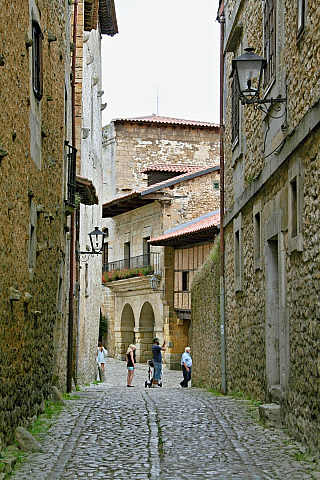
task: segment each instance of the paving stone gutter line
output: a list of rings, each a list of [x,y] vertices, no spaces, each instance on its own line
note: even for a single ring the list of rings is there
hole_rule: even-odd
[[[81,413],[77,417],[75,424],[69,437],[58,457],[54,465],[50,474],[45,480],[60,480],[65,469],[70,459],[75,446],[78,440],[82,433],[82,431],[88,416],[92,409],[98,406],[101,402],[104,392],[99,392],[98,397],[93,401],[89,401],[84,407]]]
[[[159,443],[159,431],[156,407],[153,401],[150,397],[146,392],[142,390],[141,393],[146,402],[146,406],[148,414],[148,422],[150,435],[149,448],[151,464],[151,479],[155,479],[159,477],[161,470],[160,464]]]

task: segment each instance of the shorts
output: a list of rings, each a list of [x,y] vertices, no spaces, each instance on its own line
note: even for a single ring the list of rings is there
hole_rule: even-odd
[[[126,368],[131,371],[134,370],[134,367],[129,366],[129,367]]]
[[[161,379],[162,363],[156,362],[154,360],[154,368],[153,379],[155,380],[159,380]]]

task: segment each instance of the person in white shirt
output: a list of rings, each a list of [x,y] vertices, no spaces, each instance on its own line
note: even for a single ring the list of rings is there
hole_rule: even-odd
[[[191,348],[190,347],[186,347],[181,359],[181,363],[183,375],[183,380],[184,381],[180,382],[181,387],[185,388],[188,387],[188,383],[191,379],[191,374],[192,360],[190,352],[191,352]]]

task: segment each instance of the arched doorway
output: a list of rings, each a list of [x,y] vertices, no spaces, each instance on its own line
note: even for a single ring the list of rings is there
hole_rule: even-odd
[[[154,334],[154,325],[155,321],[153,308],[149,302],[145,302],[142,307],[140,314],[139,323],[139,331],[136,335],[137,347],[137,360],[140,362],[145,362],[152,357],[151,351],[152,341]]]
[[[123,360],[125,359],[125,354],[127,349],[130,344],[134,343],[135,337],[134,330],[135,322],[133,310],[130,304],[126,304],[123,309],[121,317],[120,330],[117,341],[117,357]]]

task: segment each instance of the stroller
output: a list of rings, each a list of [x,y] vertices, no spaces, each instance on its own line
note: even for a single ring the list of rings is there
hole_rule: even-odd
[[[148,380],[145,381],[145,388],[149,387],[149,389],[152,385],[152,380],[153,376],[154,366],[153,360],[149,360],[147,361],[148,371]],[[162,370],[161,372],[161,376],[159,382],[158,380],[158,384],[161,388],[162,386]]]

